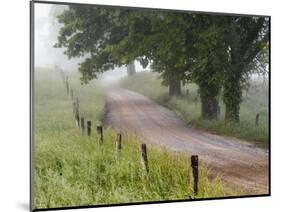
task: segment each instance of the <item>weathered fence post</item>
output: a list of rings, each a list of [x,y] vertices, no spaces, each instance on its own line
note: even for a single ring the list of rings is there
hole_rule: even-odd
[[[81,117],[81,121],[80,125],[81,125],[82,134],[84,134],[85,127],[84,122],[84,117]]]
[[[73,91],[72,87],[70,90],[71,98],[72,101],[74,97]]]
[[[75,119],[76,111],[76,102],[73,102],[73,115]]]
[[[79,110],[79,99],[80,98],[76,97],[76,106],[78,112]]]
[[[117,134],[116,147],[116,154],[118,158],[119,156],[121,151],[122,145],[122,134],[120,133]]]
[[[90,136],[91,136],[91,121],[87,121],[87,135]]]
[[[198,155],[192,155],[191,158],[191,165],[193,177],[193,187],[194,195],[197,195],[198,193],[198,178],[199,174],[198,170],[199,164],[199,160]]]
[[[66,77],[66,85],[67,95],[69,95],[69,88],[68,77]]]
[[[80,121],[79,108],[79,104],[76,100],[75,107],[75,113],[76,125],[79,129],[80,127]]]
[[[97,133],[100,137],[99,138],[99,144],[103,144],[103,127],[101,126],[97,126]]]
[[[79,113],[77,110],[75,114],[76,126],[78,128],[80,128],[80,120]]]
[[[255,123],[257,127],[259,124],[259,113],[256,114],[256,118]]]
[[[80,128],[80,124],[79,111],[77,107],[77,103],[75,102],[73,102],[73,113],[75,120],[77,129],[78,128]]]
[[[147,174],[149,171],[148,162],[147,151],[146,144],[141,144],[141,155],[144,168]]]

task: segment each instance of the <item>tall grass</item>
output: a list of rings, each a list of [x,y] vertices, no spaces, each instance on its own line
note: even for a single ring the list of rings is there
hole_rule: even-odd
[[[182,199],[212,197],[223,197],[225,193],[219,178],[208,180],[208,169],[204,164],[200,164],[199,193],[194,198],[189,176],[190,168],[189,157],[181,153],[173,153],[163,149],[159,149],[148,145],[149,173],[145,174],[142,166],[140,154],[140,139],[131,133],[123,136],[121,156],[117,157],[115,151],[116,131],[109,128],[104,131],[104,144],[100,147],[95,131],[91,137],[84,135],[75,127],[72,111],[72,105],[70,99],[66,94],[66,90],[58,74],[50,70],[43,70],[35,72],[35,171],[35,208],[41,208],[78,206],[121,203]],[[101,122],[104,111],[105,94],[96,81],[88,85],[80,86],[77,74],[70,74],[70,84],[80,97],[80,108],[81,112],[87,120],[92,120],[94,124],[93,129]]]
[[[189,84],[182,87],[182,97],[168,97],[168,87],[161,85],[161,79],[159,79],[157,74],[150,72],[142,72],[128,79],[127,77],[121,81],[121,85],[126,88],[139,92],[164,105],[175,111],[185,122],[199,128],[203,128],[215,133],[231,136],[251,141],[259,141],[268,142],[269,123],[268,116],[268,87],[263,84],[261,80],[252,81],[248,93],[244,92],[243,99],[240,109],[240,123],[237,124],[233,123],[226,123],[224,120],[225,107],[222,100],[220,100],[220,105],[221,111],[219,119],[215,121],[204,120],[200,118],[200,112],[201,108],[200,99],[197,93],[198,87],[194,84]],[[259,126],[254,125],[257,112],[260,114]]]

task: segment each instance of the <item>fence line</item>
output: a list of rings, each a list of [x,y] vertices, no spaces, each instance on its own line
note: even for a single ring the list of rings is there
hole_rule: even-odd
[[[74,101],[74,92],[73,88],[70,88],[69,82],[69,78],[60,68],[59,72],[62,79],[65,84],[67,96],[71,95],[70,96],[73,104],[73,114],[77,128],[81,128],[82,135],[84,135],[85,131],[85,117],[80,117],[80,115],[79,98],[77,96]],[[192,155],[191,158],[191,172],[189,177],[191,181],[191,185],[193,189],[194,196],[198,195],[198,190],[199,190],[198,186],[199,178],[199,159],[198,155]],[[150,170],[149,169],[149,165],[147,151],[147,147],[145,143],[142,143],[140,146],[141,160],[145,173],[148,174]],[[117,159],[121,157],[120,156],[122,148],[122,136],[121,132],[117,134],[116,144],[116,155]],[[103,126],[97,126],[96,131],[97,129],[98,141],[100,145],[104,143],[104,135]],[[92,121],[89,120],[86,122],[87,134],[90,138],[92,135]],[[259,124],[259,113],[257,113],[255,122],[257,127]],[[199,96],[195,97],[195,101],[196,101],[198,97]],[[192,199],[190,195],[189,197],[191,199]]]

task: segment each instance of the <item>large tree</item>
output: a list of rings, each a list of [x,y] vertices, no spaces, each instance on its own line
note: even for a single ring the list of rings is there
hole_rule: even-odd
[[[228,64],[224,74],[223,87],[224,87],[223,98],[226,107],[225,120],[239,122],[239,117],[240,104],[242,101],[242,91],[243,87],[249,78],[249,74],[261,71],[260,67],[267,63],[268,53],[268,49],[267,48],[269,40],[269,19],[264,17],[242,17],[235,16],[227,18],[227,23],[228,26],[225,34],[225,41],[228,46]],[[264,72],[267,69],[263,69]]]
[[[188,57],[193,59],[190,64],[191,70],[192,81],[196,83],[199,87],[200,96],[201,100],[201,114],[202,118],[209,119],[217,119],[220,113],[219,102],[222,85],[223,76],[222,74],[224,70],[225,66],[225,61],[227,57],[226,50],[226,46],[224,40],[225,27],[224,26],[224,17],[220,16],[208,15],[201,15],[203,14],[194,16],[193,23],[193,31],[192,33],[194,42],[192,46],[193,50],[191,55]]]

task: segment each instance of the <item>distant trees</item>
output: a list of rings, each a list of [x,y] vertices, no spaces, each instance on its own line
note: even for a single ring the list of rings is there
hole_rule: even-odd
[[[268,49],[269,19],[264,17],[228,16],[170,12],[151,10],[142,10],[98,6],[71,6],[57,17],[62,26],[56,47],[66,47],[66,54],[70,57],[86,57],[85,61],[80,65],[80,71],[84,82],[95,78],[97,73],[101,73],[117,66],[128,65],[128,75],[134,74],[132,61],[138,60],[144,68],[151,63],[154,71],[159,73],[165,85],[169,85],[169,96],[181,96],[181,83],[195,82],[199,87],[202,108],[201,112],[202,118],[215,119],[219,116],[219,99],[222,93],[226,109],[225,120],[239,122],[239,109],[242,98],[242,89],[252,71],[266,63]]]

